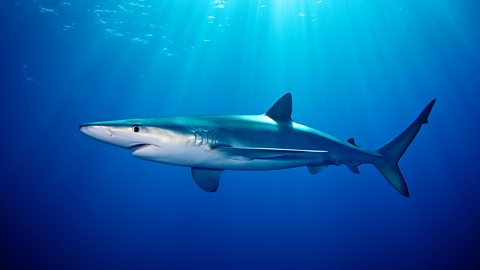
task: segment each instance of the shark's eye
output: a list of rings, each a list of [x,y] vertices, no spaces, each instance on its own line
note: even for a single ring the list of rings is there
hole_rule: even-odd
[[[140,128],[139,125],[133,125],[133,131],[135,132],[139,132]]]

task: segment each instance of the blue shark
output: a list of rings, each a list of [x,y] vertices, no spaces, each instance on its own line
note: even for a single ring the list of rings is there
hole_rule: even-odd
[[[286,92],[265,114],[252,115],[187,116],[122,120],[87,123],[80,126],[82,132],[100,141],[130,150],[135,157],[160,163],[190,167],[193,179],[200,188],[208,192],[215,192],[219,185],[221,175],[224,170],[245,170],[250,171],[283,169],[306,166],[311,174],[319,173],[327,167],[343,165],[355,174],[359,173],[358,165],[371,164],[377,168],[391,186],[401,194],[408,197],[409,193],[406,182],[398,166],[398,162],[423,125],[428,123],[428,118],[436,100],[432,100],[405,130],[385,145],[373,151],[366,150],[358,146],[353,138],[344,141],[317,130],[295,122],[291,119],[292,109],[292,95]]]

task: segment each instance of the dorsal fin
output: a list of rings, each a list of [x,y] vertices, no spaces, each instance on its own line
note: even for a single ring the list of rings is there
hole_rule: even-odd
[[[278,122],[287,122],[291,121],[292,105],[292,98],[291,93],[287,93],[281,97],[268,111],[266,114],[268,116],[272,119]]]
[[[356,143],[354,138],[350,138],[346,141],[352,145],[359,147],[358,146]]]

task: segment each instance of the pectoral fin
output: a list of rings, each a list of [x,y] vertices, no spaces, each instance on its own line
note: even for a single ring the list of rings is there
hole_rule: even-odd
[[[191,168],[192,175],[195,182],[201,189],[207,192],[215,192],[219,186],[219,182],[221,174],[223,170],[208,169],[200,168]]]
[[[248,159],[274,159],[285,158],[287,159],[318,158],[322,155],[326,154],[329,151],[321,150],[299,149],[277,148],[250,147],[235,147],[231,146],[222,145],[214,148],[223,152],[228,155],[235,157],[244,157]]]

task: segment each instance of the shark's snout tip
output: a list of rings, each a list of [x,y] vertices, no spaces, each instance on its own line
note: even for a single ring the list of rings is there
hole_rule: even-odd
[[[89,124],[82,124],[78,126],[79,130],[79,131],[87,135],[91,135],[91,134],[93,130],[93,126]]]
[[[79,129],[82,133],[86,133],[88,127],[89,126],[85,125],[81,124],[83,125],[79,125],[78,129],[79,127]]]
[[[80,131],[88,136],[101,140],[107,140],[107,138],[109,138],[113,137],[113,135],[112,130],[108,127],[102,126],[100,125],[84,124],[79,126]]]

